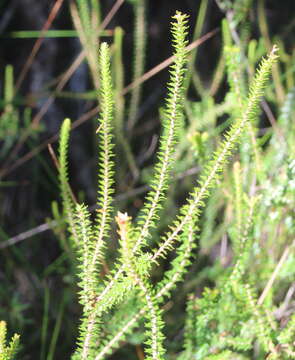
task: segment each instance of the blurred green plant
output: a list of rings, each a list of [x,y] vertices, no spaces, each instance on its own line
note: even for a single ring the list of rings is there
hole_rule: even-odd
[[[0,156],[3,157],[8,152],[18,135],[20,126],[19,121],[19,115],[17,110],[13,102],[14,98],[14,83],[13,68],[10,64],[5,67],[4,84],[3,99],[1,105],[3,110],[0,117],[0,139],[4,141],[4,143],[1,148]]]

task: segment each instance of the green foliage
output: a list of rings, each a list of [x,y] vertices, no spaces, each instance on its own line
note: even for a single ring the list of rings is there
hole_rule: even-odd
[[[74,201],[72,193],[69,184],[68,168],[67,151],[69,140],[69,135],[71,127],[71,123],[70,119],[65,119],[62,125],[60,132],[59,157],[59,175],[60,185],[64,211],[68,222],[71,235],[71,240],[72,246],[77,245],[78,239],[77,232],[74,221]]]
[[[3,103],[4,101],[4,111],[1,116],[0,139],[8,138],[13,139],[17,134],[18,128],[19,126],[18,121],[19,121],[17,112],[13,105],[14,91],[14,83],[13,68],[11,65],[7,65],[5,69],[5,77]]]
[[[75,197],[70,185],[68,162],[71,121],[65,118],[60,131],[59,154],[57,162],[63,212],[59,212],[56,202],[52,207],[54,221],[48,221],[48,226],[56,226],[55,232],[64,253],[55,263],[66,261],[66,284],[72,284],[75,272],[79,306],[74,308],[74,314],[79,313],[79,325],[70,320],[72,328],[77,328],[73,360],[101,360],[109,358],[116,351],[115,358],[134,359],[133,345],[139,357],[149,360],[177,359],[182,360],[232,360],[295,359],[294,283],[295,263],[294,249],[295,163],[294,131],[295,99],[294,80],[286,73],[286,81],[279,71],[285,68],[277,63],[280,53],[286,66],[293,60],[286,50],[273,45],[268,32],[263,1],[259,1],[259,25],[267,41],[251,39],[251,0],[216,0],[224,15],[221,34],[223,42],[213,77],[205,82],[194,68],[198,51],[188,52],[188,16],[176,11],[171,23],[173,58],[164,106],[160,110],[161,132],[155,153],[155,165],[144,170],[144,176],[139,177],[140,162],[132,152],[136,121],[141,100],[141,86],[133,86],[126,113],[124,93],[123,50],[124,31],[118,27],[114,31],[113,44],[99,43],[96,38],[102,34],[99,1],[71,1],[71,14],[89,66],[99,105],[99,115],[95,127],[95,144],[98,148],[98,186],[95,212]],[[142,77],[145,65],[146,29],[145,0],[129,0],[134,10],[133,82]],[[6,85],[3,117],[12,116],[11,125],[17,133],[17,118],[13,103],[13,76],[10,66],[6,71]],[[63,316],[68,293],[64,291],[49,344],[47,360],[56,357],[58,335],[65,322]],[[6,346],[6,324],[0,321],[0,359],[13,359],[18,348],[18,335]],[[45,360],[50,322],[49,287],[45,295],[41,350],[41,358]],[[193,40],[200,38],[206,17],[208,0],[201,0]],[[132,185],[146,181],[147,194],[143,198],[132,195],[134,202],[128,202],[129,190],[136,192]],[[186,99],[191,89],[199,95],[198,101]],[[222,100],[216,95],[222,87],[228,89]],[[276,81],[268,85],[271,74]],[[5,134],[6,122],[1,129]]]
[[[233,108],[231,126],[209,160],[207,153],[203,160],[203,170],[194,189],[167,232],[159,238],[157,247],[151,251],[150,240],[160,218],[169,185],[181,128],[183,128],[183,97],[186,57],[187,18],[178,12],[173,18],[172,29],[175,61],[171,68],[166,105],[163,115],[163,127],[154,174],[143,207],[134,223],[127,213],[123,214],[119,212],[116,218],[119,238],[119,260],[101,285],[98,269],[104,258],[103,250],[105,241],[110,234],[111,208],[113,181],[112,143],[113,95],[110,70],[110,56],[107,44],[101,44],[100,57],[101,86],[100,97],[101,115],[98,129],[100,146],[98,206],[96,225],[92,225],[90,214],[84,205],[76,205],[74,228],[78,238],[80,301],[83,307],[83,317],[77,349],[72,359],[104,359],[142,318],[145,325],[146,351],[147,359],[162,359],[166,351],[164,345],[162,304],[186,273],[193,251],[196,246],[195,240],[202,209],[217,185],[222,181],[221,176],[230,157],[247,130],[251,132],[251,126],[255,123],[259,113],[259,104],[273,65],[277,60],[277,47],[273,48],[268,57],[263,59],[250,86],[247,96],[238,57],[240,50],[232,47],[225,50],[232,96],[236,104]],[[252,239],[260,197],[247,195],[243,189],[243,169],[238,161],[234,167],[234,205],[237,222],[230,232],[232,238],[235,263],[230,271],[226,272],[218,279],[215,290],[206,289],[201,298],[197,299],[193,296],[189,299],[184,339],[185,350],[180,357],[184,359],[246,358],[256,339],[265,353],[271,353],[274,358],[278,355],[275,329],[268,325],[269,319],[264,306],[257,304],[255,288],[247,281],[247,268],[254,243]],[[61,187],[63,192],[63,183],[68,185],[66,158],[66,152],[69,130],[69,121],[65,121],[61,133]],[[176,253],[169,270],[165,272],[163,279],[154,286],[151,280],[152,265],[158,265],[173,249]],[[103,325],[111,309],[114,313],[111,322],[121,318],[120,313],[124,307],[130,316],[126,321],[119,320],[120,326],[113,327],[109,335],[103,338]],[[199,153],[205,149],[197,138],[196,145]],[[70,203],[69,193],[65,193],[68,199],[64,204]]]
[[[133,81],[137,80],[139,77],[143,75],[145,63],[146,33],[147,30],[146,25],[145,15],[146,9],[145,0],[133,0],[134,6],[135,17],[134,32],[134,53],[133,60],[134,58],[133,75]],[[135,125],[137,113],[139,106],[141,92],[141,86],[137,86],[132,90],[130,102],[129,111],[127,122],[127,127],[130,132]]]
[[[134,230],[132,245],[128,244],[128,236],[123,242],[122,265],[115,268],[114,276],[108,279],[104,289],[99,291],[93,286],[97,284],[97,274],[95,270],[101,254],[101,248],[109,226],[110,214],[110,203],[112,191],[111,134],[112,111],[113,104],[109,65],[109,55],[107,45],[102,43],[100,59],[101,79],[101,97],[102,119],[98,132],[102,134],[100,145],[101,167],[99,179],[99,205],[96,235],[92,236],[87,214],[81,207],[77,208],[78,215],[76,227],[81,227],[79,232],[83,245],[88,237],[86,243],[91,244],[93,237],[95,241],[94,250],[85,250],[84,244],[82,254],[82,268],[87,262],[84,256],[92,256],[92,260],[86,268],[88,274],[81,273],[83,291],[82,302],[84,309],[85,319],[81,327],[80,350],[74,357],[89,358],[94,357],[95,343],[98,332],[97,327],[102,313],[121,300],[124,293],[135,286],[139,288],[146,300],[146,305],[151,315],[147,327],[152,342],[147,342],[148,347],[147,352],[153,358],[161,357],[164,352],[161,333],[162,323],[158,301],[162,296],[155,293],[137,271],[133,262],[129,263],[125,260],[137,254],[141,254],[141,249],[150,233],[150,228],[155,226],[167,186],[181,115],[182,101],[182,87],[184,75],[186,35],[186,16],[176,13],[172,29],[175,46],[175,63],[171,68],[171,80],[168,86],[169,91],[164,120],[164,131],[160,143],[159,158],[151,188],[151,192],[147,197],[147,204],[139,218],[138,224]],[[143,265],[148,262],[146,257],[142,254],[144,261],[138,263]],[[89,298],[94,300],[94,305],[89,305]],[[123,276],[124,272],[133,276]],[[62,132],[61,139],[61,144],[64,137]],[[141,274],[143,269],[138,268]],[[98,295],[94,297],[93,293]],[[62,178],[66,178],[65,174]]]
[[[172,23],[173,44],[175,51],[175,62],[171,67],[170,73],[171,77],[170,81],[167,86],[169,92],[166,101],[166,105],[163,116],[163,134],[161,136],[157,162],[155,166],[155,172],[152,180],[150,184],[152,191],[149,192],[145,200],[145,204],[139,216],[137,230],[139,233],[137,241],[135,245],[135,251],[146,243],[146,239],[149,235],[150,229],[155,226],[155,221],[159,219],[158,214],[165,196],[168,185],[171,178],[170,174],[173,163],[175,148],[175,144],[178,140],[182,117],[183,95],[183,86],[186,58],[186,52],[185,47],[187,43],[186,36],[187,36],[186,17],[178,13],[174,16],[175,22]]]
[[[101,35],[101,29],[99,28],[100,22],[100,2],[92,0],[91,1],[77,0],[71,3],[70,6],[71,13],[74,25],[77,30],[80,40],[83,46],[89,67],[91,72],[93,83],[96,89],[100,88],[99,87],[99,68],[97,60],[98,44],[97,37]]]
[[[7,345],[7,343],[6,339],[7,331],[6,323],[4,321],[0,321],[0,359],[3,360],[14,360],[18,351],[19,351],[19,340],[20,336],[16,334],[15,333]]]
[[[20,136],[26,133],[35,136],[36,132],[41,129],[37,126],[30,128],[31,122],[31,109],[27,106],[22,113],[18,107],[19,98],[18,100],[15,93],[14,74],[14,70],[12,65],[6,65],[3,78],[3,90],[0,102],[0,137],[1,145],[0,156],[1,160],[6,159],[13,146]]]
[[[81,281],[80,286],[82,289],[80,296],[80,301],[83,306],[83,320],[80,329],[79,344],[79,348],[73,358],[89,359],[94,348],[98,333],[99,315],[96,311],[95,299],[98,293],[99,281],[99,269],[102,262],[104,243],[109,232],[111,215],[112,210],[111,205],[113,189],[113,162],[111,125],[113,120],[113,97],[112,82],[110,74],[110,57],[109,48],[106,43],[102,43],[100,49],[100,80],[101,88],[100,95],[101,115],[97,131],[99,135],[99,163],[98,208],[95,224],[93,228],[89,218],[89,214],[87,210],[84,206],[76,205],[76,219],[75,228],[77,229],[79,242],[78,248],[80,260],[80,275]]]

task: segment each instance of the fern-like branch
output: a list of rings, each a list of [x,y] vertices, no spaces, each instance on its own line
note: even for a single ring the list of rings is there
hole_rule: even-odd
[[[146,324],[147,330],[147,340],[146,344],[148,345],[147,351],[148,355],[147,360],[161,360],[164,352],[163,344],[162,344],[164,337],[161,330],[163,323],[161,319],[161,312],[156,298],[153,294],[152,288],[149,284],[146,276],[142,275],[137,271],[136,260],[132,250],[133,246],[133,240],[132,227],[130,222],[130,218],[127,214],[123,214],[119,212],[116,218],[119,228],[118,232],[120,236],[122,251],[122,260],[125,265],[127,275],[131,277],[132,281],[139,290],[145,300],[148,311],[146,318],[147,322]]]
[[[80,266],[79,264],[80,271],[79,276],[81,280],[79,285],[82,289],[80,296],[80,301],[84,308],[82,312],[87,313],[89,307],[91,307],[95,294],[97,278],[95,277],[97,276],[96,272],[91,271],[90,263],[91,259],[91,255],[94,249],[94,242],[93,231],[90,220],[90,214],[85,205],[81,204],[77,204],[76,209],[75,217],[76,223],[76,227],[79,238],[79,242],[78,251],[80,259]]]
[[[92,260],[91,266],[97,266],[102,256],[102,249],[104,245],[104,240],[108,235],[110,227],[111,215],[112,209],[111,205],[112,199],[114,179],[113,180],[114,171],[113,173],[114,164],[113,159],[114,155],[112,150],[114,145],[112,143],[112,125],[114,113],[114,108],[113,89],[110,68],[110,51],[108,46],[106,43],[102,43],[100,49],[100,67],[101,85],[100,96],[101,116],[99,119],[99,126],[98,130],[99,136],[99,167],[98,201],[97,201],[99,209],[97,213],[96,222],[96,227],[95,236],[97,240]]]
[[[182,88],[185,70],[184,66],[186,62],[186,52],[185,48],[186,42],[186,29],[187,17],[178,12],[174,17],[175,21],[172,25],[173,42],[174,42],[176,60],[171,70],[171,79],[169,85],[169,94],[166,103],[166,107],[164,125],[164,132],[161,138],[158,163],[156,166],[156,172],[151,185],[152,189],[147,198],[147,202],[139,216],[138,225],[136,229],[137,237],[133,250],[134,255],[138,251],[143,244],[143,241],[149,234],[150,229],[154,224],[161,206],[168,184],[170,171],[173,160],[173,156],[182,107]],[[96,307],[98,312],[101,311],[101,304],[108,294],[118,282],[124,271],[124,264],[120,267],[115,269],[113,277],[107,279],[106,286],[99,295],[96,300]]]
[[[59,178],[62,198],[64,211],[68,224],[68,228],[72,236],[73,241],[73,245],[77,245],[78,241],[78,237],[75,225],[74,214],[74,203],[71,191],[69,184],[68,169],[68,150],[69,136],[71,127],[71,123],[70,119],[65,119],[62,125],[60,132],[59,155]]]
[[[190,258],[192,255],[192,251],[195,245],[194,240],[194,233],[195,227],[193,222],[190,222],[186,232],[182,234],[184,240],[177,252],[177,257],[173,260],[171,269],[166,274],[164,279],[157,286],[154,297],[157,302],[162,303],[163,299],[169,297],[171,292],[176,286],[177,282],[181,281],[190,263]],[[105,358],[106,354],[108,354],[118,345],[120,340],[135,327],[138,322],[149,310],[148,306],[144,306],[141,310],[137,309],[135,310],[135,314],[128,320],[116,334],[112,334],[107,342],[104,343],[96,357],[95,360],[100,360]]]
[[[172,22],[172,26],[173,42],[175,50],[175,62],[170,69],[171,77],[168,87],[169,91],[166,101],[166,107],[164,111],[164,119],[163,124],[164,130],[160,142],[160,146],[158,154],[158,161],[155,167],[155,172],[154,177],[150,185],[152,189],[146,198],[145,204],[139,216],[138,225],[137,230],[139,234],[133,251],[136,253],[146,240],[149,235],[151,229],[155,224],[155,222],[158,218],[158,213],[161,208],[169,182],[171,167],[173,163],[175,144],[178,139],[178,133],[180,126],[180,120],[182,116],[183,101],[183,87],[185,71],[185,65],[187,61],[186,55],[187,33],[187,16],[177,12],[173,18],[176,22]]]
[[[100,49],[100,62],[101,90],[100,94],[101,116],[99,120],[100,125],[98,129],[100,141],[99,146],[100,150],[99,155],[99,180],[98,201],[99,209],[97,213],[96,224],[94,234],[96,242],[93,249],[92,254],[87,271],[94,280],[96,273],[96,284],[98,288],[98,269],[103,255],[104,241],[108,234],[110,229],[111,213],[112,209],[111,205],[113,190],[113,155],[112,150],[113,146],[112,141],[112,128],[111,124],[113,119],[113,93],[110,69],[110,52],[107,43],[102,43]],[[81,359],[88,359],[94,339],[96,331],[96,325],[99,321],[99,315],[93,306],[82,326],[81,343]]]
[[[262,95],[271,71],[272,66],[277,59],[277,47],[275,46],[267,59],[263,59],[255,77],[249,92],[249,96],[247,101],[247,105],[241,118],[234,123],[229,131],[225,136],[225,140],[221,144],[206,168],[203,175],[200,178],[198,185],[191,194],[188,204],[184,205],[179,216],[171,230],[164,238],[159,248],[154,254],[153,259],[155,261],[166,254],[169,249],[173,248],[173,243],[178,239],[179,235],[184,228],[191,220],[193,216],[199,216],[200,210],[205,205],[204,201],[209,195],[211,190],[214,185],[228,158],[239,141],[244,130],[249,122],[256,116],[260,99]]]

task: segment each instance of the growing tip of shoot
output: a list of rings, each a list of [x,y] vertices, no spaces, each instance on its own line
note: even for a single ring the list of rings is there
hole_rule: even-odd
[[[175,15],[172,16],[172,19],[181,20],[187,18],[187,15],[180,12],[181,11],[176,11]]]
[[[64,120],[64,124],[71,125],[71,121],[70,118],[65,118]]]
[[[274,44],[271,51],[271,55],[278,55],[277,52],[279,51],[279,47],[275,44]]]

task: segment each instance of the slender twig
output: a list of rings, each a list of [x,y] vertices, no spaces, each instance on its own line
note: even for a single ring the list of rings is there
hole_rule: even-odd
[[[288,257],[292,246],[294,246],[295,242],[294,240],[293,244],[286,247],[277,265],[272,274],[263,291],[259,298],[257,303],[258,305],[262,305],[269,291],[273,285],[276,278],[283,265],[287,259]]]

